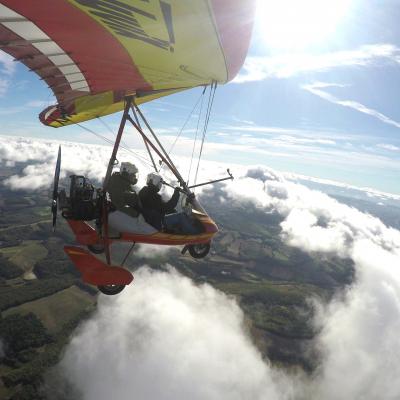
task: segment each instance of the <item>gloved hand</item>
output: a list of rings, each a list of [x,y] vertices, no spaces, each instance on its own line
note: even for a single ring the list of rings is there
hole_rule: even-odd
[[[175,187],[174,190],[174,194],[181,191],[179,187]]]
[[[195,198],[195,194],[193,193],[191,193],[187,195],[187,200],[188,202],[192,202]]]

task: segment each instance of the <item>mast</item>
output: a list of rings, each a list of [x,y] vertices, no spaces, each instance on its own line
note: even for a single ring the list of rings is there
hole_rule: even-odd
[[[113,168],[115,164],[116,157],[122,136],[125,127],[126,121],[129,116],[129,110],[132,104],[133,100],[133,96],[128,96],[130,97],[126,97],[126,101],[123,115],[120,124],[116,139],[111,157],[110,158],[105,178],[103,184],[103,189],[106,190]]]

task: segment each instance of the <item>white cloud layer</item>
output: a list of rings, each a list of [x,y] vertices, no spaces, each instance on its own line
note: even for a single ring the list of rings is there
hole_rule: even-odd
[[[226,207],[233,203],[252,203],[260,210],[277,212],[283,217],[281,236],[284,241],[305,251],[351,258],[355,264],[356,280],[347,290],[327,305],[321,304],[314,322],[320,330],[313,344],[321,353],[321,363],[313,376],[299,378],[275,369],[255,349],[244,326],[243,315],[234,301],[207,285],[196,286],[175,272],[151,272],[145,268],[136,273],[134,284],[115,299],[101,296],[97,314],[77,331],[59,368],[63,375],[61,381],[56,384],[57,390],[74,389],[73,399],[81,394],[83,399],[127,398],[200,399],[265,399],[279,400],[300,399],[398,399],[400,395],[400,373],[398,332],[400,327],[400,232],[386,226],[378,219],[342,204],[324,194],[287,181],[273,170],[259,168],[251,170],[222,187]],[[99,176],[104,172],[103,150],[109,155],[109,148],[72,144],[65,157],[71,157],[68,167]],[[0,154],[3,161],[21,160],[53,164],[58,144],[43,141],[39,143],[36,154],[24,150],[22,144],[18,152],[9,147]],[[32,164],[25,170],[27,174],[41,174]],[[50,380],[51,398],[55,399],[54,381]]]
[[[326,307],[321,307],[320,313],[315,322],[321,330],[316,340],[316,346],[321,350],[322,362],[318,371],[306,385],[307,398],[318,399],[340,399],[344,398],[359,399],[374,399],[379,398],[394,399],[400,397],[400,385],[394,383],[400,371],[398,360],[400,345],[397,338],[397,333],[400,327],[400,232],[387,227],[377,219],[342,204],[321,193],[307,189],[300,185],[290,184],[279,178],[262,182],[247,178],[233,183],[226,189],[236,201],[252,199],[259,207],[273,207],[285,218],[281,225],[283,238],[290,244],[306,251],[334,254],[354,260],[356,271],[356,280],[344,295],[338,298]]]
[[[394,45],[388,44],[376,44],[372,45],[365,45],[355,50],[340,51],[323,54],[315,54],[289,53],[266,57],[248,56],[240,73],[233,82],[240,83],[263,80],[269,78],[289,78],[304,73],[326,71],[331,69],[340,67],[363,66],[375,65],[380,62],[400,64],[400,49]]]
[[[61,373],[78,393],[83,393],[83,398],[88,400],[123,399],[211,399],[278,399],[280,395],[276,386],[279,376],[277,371],[272,372],[270,366],[264,362],[247,335],[243,322],[243,314],[235,302],[208,285],[197,286],[174,271],[166,272],[153,272],[145,267],[136,272],[135,285],[124,291],[120,296],[112,298],[100,297],[97,314],[83,325],[72,340],[60,365]],[[54,399],[54,389],[51,385],[49,389]],[[58,390],[67,388],[60,386]]]
[[[377,147],[384,148],[382,149],[393,151],[399,151],[400,149],[400,147],[390,144],[382,143],[380,144],[378,144]]]
[[[340,182],[331,180],[312,177],[299,174],[285,172],[281,174],[287,179],[291,181],[304,180],[319,183],[325,185],[331,185],[340,188],[349,189],[365,193],[369,197],[374,197],[382,199],[387,199],[400,200],[400,195],[397,195],[376,190],[372,188],[366,187],[361,187],[355,186]]]
[[[34,190],[42,188],[49,187],[52,183],[59,143],[52,141],[41,140],[25,138],[13,139],[2,136],[0,139],[0,161],[27,162],[33,162],[25,167],[21,175],[14,175],[4,181],[5,185],[13,189],[21,189]],[[86,175],[90,178],[95,179],[101,179],[104,173],[108,158],[110,154],[110,149],[105,146],[83,146],[78,143],[68,143],[68,145],[62,147],[62,169],[61,178],[66,177],[67,172]]]

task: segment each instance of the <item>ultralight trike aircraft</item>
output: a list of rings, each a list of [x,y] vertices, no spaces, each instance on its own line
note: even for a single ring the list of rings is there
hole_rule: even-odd
[[[203,184],[191,186],[184,180],[139,108],[140,104],[195,87],[204,87],[200,103],[199,120],[203,116],[204,125],[199,156],[200,160],[217,84],[223,84],[233,79],[243,64],[249,44],[255,9],[255,0],[52,0],[31,1],[0,0],[0,49],[8,53],[40,76],[54,93],[58,103],[43,110],[39,117],[42,123],[55,128],[76,124],[123,110],[118,131],[102,187],[96,189],[85,176],[71,175],[69,194],[58,188],[61,165],[61,147],[58,152],[52,199],[53,227],[55,227],[58,209],[67,221],[80,245],[86,247],[65,246],[65,251],[82,274],[82,279],[107,294],[116,294],[133,281],[132,273],[121,266],[111,267],[111,245],[117,241],[166,245],[184,245],[183,252],[188,251],[195,258],[204,257],[209,251],[211,241],[218,229],[194,196],[192,189]],[[117,163],[117,154],[127,120],[131,123],[142,138],[153,167],[159,173],[154,154],[172,172],[180,186],[182,211],[198,229],[192,234],[178,230],[158,230],[146,222],[141,214],[136,217],[130,217],[113,207],[108,195],[108,186],[113,169]],[[203,99],[208,87],[209,91],[208,103],[202,115]],[[105,263],[92,254],[105,252]],[[218,182],[232,177],[228,169],[229,177],[204,183]],[[144,131],[140,121],[147,127]]]
[[[61,162],[61,145],[59,148],[54,179],[52,204],[53,228],[55,228],[58,208],[67,221],[79,244],[87,247],[88,251],[80,247],[72,246],[65,246],[64,250],[82,274],[82,278],[84,282],[98,286],[99,290],[106,294],[117,294],[128,284],[133,280],[132,274],[121,266],[111,268],[111,246],[113,242],[129,242],[133,244],[142,243],[164,245],[185,245],[181,253],[188,251],[193,258],[203,258],[208,254],[212,238],[218,230],[217,225],[207,214],[195,197],[191,189],[196,187],[227,180],[233,178],[228,169],[228,177],[191,186],[185,182],[165,150],[157,139],[160,149],[148,138],[137,123],[132,118],[129,113],[131,106],[143,118],[139,108],[133,104],[133,97],[127,97],[125,108],[121,123],[102,188],[96,189],[85,176],[71,175],[69,197],[64,190],[58,191]],[[182,211],[196,228],[196,233],[188,234],[178,228],[173,230],[164,229],[160,231],[145,221],[138,206],[138,217],[132,217],[115,208],[109,199],[108,192],[108,184],[113,168],[116,164],[116,155],[126,120],[130,121],[135,127],[143,138],[147,146],[152,149],[168,167],[180,183],[181,198],[180,203]],[[105,252],[107,264],[103,262],[90,253],[99,254]],[[90,225],[88,221],[95,221],[95,226]],[[125,256],[125,261],[133,246]]]

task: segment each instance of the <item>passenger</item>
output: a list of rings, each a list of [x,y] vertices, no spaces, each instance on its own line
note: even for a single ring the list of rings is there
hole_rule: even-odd
[[[107,192],[109,193],[111,201],[118,211],[123,212],[132,217],[138,217],[140,209],[139,204],[138,196],[133,187],[138,182],[137,176],[138,170],[136,166],[129,162],[122,162],[120,168],[120,172],[114,172],[111,176],[107,188]]]
[[[180,189],[175,187],[174,194],[168,202],[164,202],[158,193],[162,186],[162,180],[161,176],[155,173],[150,173],[147,177],[147,186],[145,186],[140,190],[139,195],[140,201],[142,205],[142,212],[145,219],[148,223],[160,231],[164,229],[167,233],[188,234],[197,234],[202,232],[202,228],[197,221],[185,212],[176,212],[175,208],[178,202]],[[194,199],[194,194],[188,194],[189,203]]]
[[[179,199],[179,188],[175,188],[173,195],[169,201],[164,201],[159,193],[162,186],[162,179],[160,175],[156,173],[151,173],[147,175],[146,184],[139,192],[139,197],[142,207],[142,213],[147,223],[148,223],[158,230],[162,231],[163,225],[163,220],[165,215],[174,212]]]

